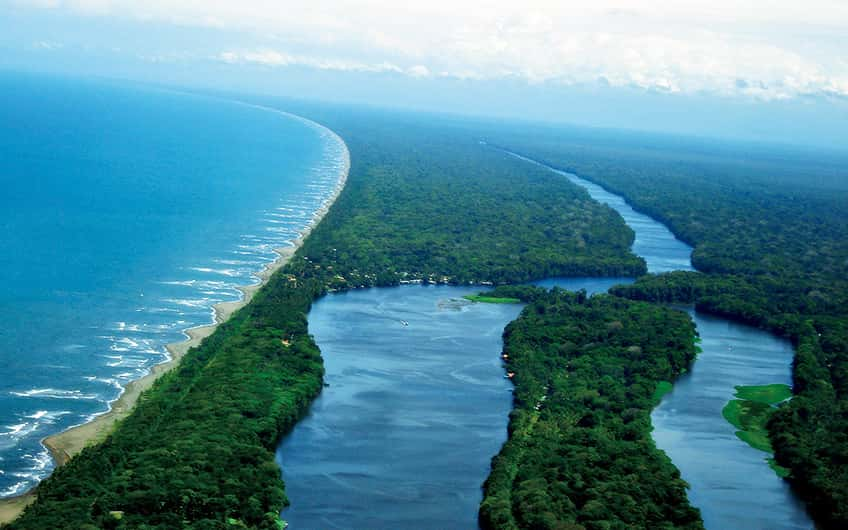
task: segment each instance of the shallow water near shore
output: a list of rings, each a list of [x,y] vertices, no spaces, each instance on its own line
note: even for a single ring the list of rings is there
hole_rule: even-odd
[[[338,181],[344,147],[330,132],[293,117],[221,100],[115,84],[6,73],[0,76],[0,157],[2,161],[0,211],[0,374],[0,498],[24,493],[50,472],[54,464],[40,440],[104,413],[125,385],[168,357],[164,345],[184,339],[183,329],[211,323],[213,304],[242,297],[236,287],[257,282],[256,273],[278,256],[273,250],[288,245],[311,220],[314,213],[332,193]]]

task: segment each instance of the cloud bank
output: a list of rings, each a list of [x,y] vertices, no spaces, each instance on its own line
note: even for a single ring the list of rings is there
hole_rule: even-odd
[[[519,79],[528,83],[593,84],[634,87],[673,93],[707,93],[763,99],[783,99],[809,95],[848,96],[848,3],[843,0],[774,1],[731,0],[653,0],[535,1],[432,0],[423,4],[380,0],[339,0],[314,3],[261,0],[144,0],[14,0],[16,5],[152,23],[207,28],[212,36],[219,31],[246,36],[244,45],[230,42],[208,58],[225,63],[280,68],[295,66],[332,70],[399,74],[417,78],[437,76],[464,79]]]

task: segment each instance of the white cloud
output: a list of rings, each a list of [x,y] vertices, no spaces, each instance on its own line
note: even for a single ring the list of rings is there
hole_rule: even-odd
[[[272,67],[297,66],[303,66],[325,70],[380,73],[384,72],[405,73],[403,69],[393,64],[386,62],[372,64],[354,61],[335,59],[325,59],[307,56],[289,54],[271,49],[258,49],[260,50],[237,51],[227,51],[220,53],[216,59],[231,64],[255,64]],[[410,75],[417,76],[412,68],[406,72]]]
[[[406,71],[406,74],[412,77],[418,77],[416,78],[424,77],[428,77],[432,74],[426,66],[418,64],[408,68]]]
[[[19,4],[97,15],[229,30],[266,42],[266,46],[245,45],[245,49],[225,48],[216,59],[235,64],[251,63],[279,67],[295,65],[331,70],[397,73],[414,77],[444,76],[468,79],[519,78],[531,83],[604,83],[674,92],[705,92],[773,99],[808,94],[834,94],[848,96],[848,65],[844,59],[848,43],[848,0],[769,0],[595,0],[589,1],[437,0],[415,3],[380,0],[291,1],[262,0],[14,0]]]

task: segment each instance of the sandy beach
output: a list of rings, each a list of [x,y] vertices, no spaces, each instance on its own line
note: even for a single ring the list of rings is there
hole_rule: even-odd
[[[110,404],[110,410],[86,423],[45,438],[42,443],[49,451],[57,466],[63,465],[86,447],[100,442],[106,438],[115,425],[131,413],[140,395],[152,386],[157,379],[177,366],[186,353],[212,334],[220,324],[228,320],[232,314],[249,303],[257,291],[268,282],[272,275],[287,263],[316,225],[321,221],[345,187],[350,166],[350,156],[344,141],[333,132],[310,120],[274,109],[241,102],[236,102],[252,107],[260,108],[304,121],[329,132],[344,147],[343,162],[338,181],[332,193],[315,212],[309,224],[300,231],[298,237],[290,242],[290,246],[275,249],[278,257],[257,274],[259,282],[251,285],[238,287],[242,294],[241,300],[220,303],[213,306],[215,315],[213,324],[188,329],[183,332],[187,335],[186,340],[166,345],[171,358],[163,363],[153,366],[148,374],[141,378],[128,383],[119,397]],[[36,497],[34,488],[24,494],[0,500],[0,525],[13,521]]]

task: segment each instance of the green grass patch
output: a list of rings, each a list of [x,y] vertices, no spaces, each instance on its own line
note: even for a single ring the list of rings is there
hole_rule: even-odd
[[[742,429],[741,418],[740,420],[741,412],[741,406],[742,402],[739,400],[731,400],[722,410],[722,414],[725,419],[735,427],[738,429]]]
[[[750,431],[744,430],[736,431],[737,438],[738,437],[752,447],[763,452],[772,453],[773,449],[769,440],[767,431],[763,430],[754,430]]]
[[[737,386],[735,396],[740,399],[752,401],[765,404],[772,405],[782,402],[791,397],[792,394],[790,386],[783,384],[768,384],[770,385],[752,386]]]
[[[668,381],[659,381],[653,394],[653,398],[654,402],[658,404],[662,399],[665,395],[672,391],[673,387],[672,383]]]
[[[736,399],[729,402],[722,411],[722,413],[726,420],[739,429],[751,432],[760,430],[765,431],[765,424],[774,409],[767,404],[749,400]]]
[[[473,302],[487,303],[504,304],[508,304],[523,303],[518,298],[504,297],[494,297],[482,295],[465,295],[463,298],[467,299]]]
[[[772,449],[766,428],[766,423],[770,415],[774,410],[770,405],[754,401],[737,399],[729,402],[722,411],[724,418],[738,429],[735,435],[756,449],[771,453]]]
[[[791,473],[789,469],[779,465],[774,458],[768,458],[767,461],[769,465],[775,472],[780,478],[785,478],[789,477]]]
[[[735,434],[739,438],[755,449],[768,453],[773,455],[773,448],[769,439],[766,424],[770,416],[776,409],[766,402],[756,401],[748,399],[736,399],[729,402],[722,411],[723,417],[738,429]],[[782,395],[778,387],[786,385],[767,385],[760,387],[737,387],[737,396],[754,396],[764,400],[773,399]],[[767,462],[777,475],[783,478],[789,476],[790,470],[777,464],[773,458],[767,458]],[[777,403],[784,400],[778,398]]]

